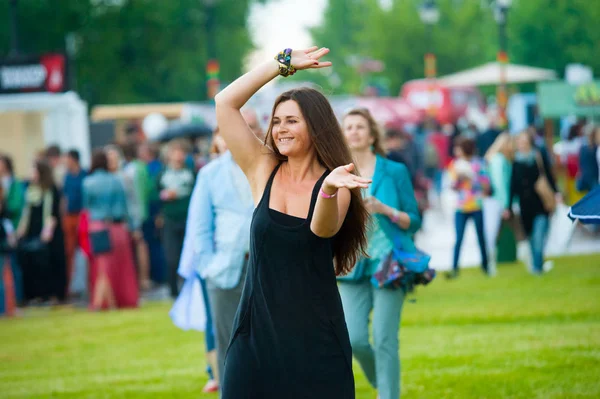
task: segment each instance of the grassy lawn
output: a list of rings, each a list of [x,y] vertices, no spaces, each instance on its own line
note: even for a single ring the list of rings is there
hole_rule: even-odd
[[[417,302],[405,302],[401,333],[402,383],[403,398],[528,398],[600,398],[600,255],[557,259],[555,269],[545,277],[529,276],[521,265],[504,265],[499,267],[499,277],[487,279],[476,270],[465,271],[457,281],[446,281],[440,277],[429,287],[420,289],[414,297]],[[27,310],[19,319],[0,320],[0,398],[218,398],[214,395],[203,395],[199,392],[206,380],[202,335],[196,332],[183,332],[173,326],[168,317],[169,303],[145,304],[141,310],[96,314],[72,308]],[[374,399],[376,395],[355,363],[357,398]]]

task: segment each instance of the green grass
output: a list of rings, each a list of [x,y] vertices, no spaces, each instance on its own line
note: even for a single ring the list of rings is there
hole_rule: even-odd
[[[521,265],[500,266],[498,278],[488,279],[475,270],[465,271],[457,281],[446,281],[440,277],[429,287],[419,289],[416,303],[405,302],[401,333],[402,382],[403,398],[544,398],[600,398],[600,255],[556,259],[556,269],[544,277],[529,276]],[[20,318],[0,320],[0,398],[218,398],[199,393],[206,380],[202,335],[196,332],[183,332],[173,326],[168,317],[169,304],[164,303],[145,304],[141,310],[94,314],[72,308],[27,310]],[[366,382],[356,363],[357,398],[375,399],[376,393]]]

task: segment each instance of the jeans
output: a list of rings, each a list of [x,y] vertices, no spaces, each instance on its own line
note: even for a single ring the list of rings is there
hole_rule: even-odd
[[[533,269],[534,273],[540,274],[543,272],[544,254],[544,249],[549,227],[549,219],[547,215],[540,214],[534,218],[532,231],[529,238],[533,261]]]
[[[208,293],[208,291],[205,280],[199,277],[198,277],[201,287],[202,294],[205,306],[206,317],[205,338],[205,345],[207,353],[215,350],[216,346],[215,338],[215,334],[212,315]],[[209,375],[209,379],[214,379],[214,374],[210,364],[207,367],[207,374]]]
[[[457,211],[455,215],[456,240],[453,259],[453,270],[458,271],[458,262],[466,225],[467,221],[471,218],[473,218],[475,224],[479,246],[480,247],[482,262],[482,268],[486,273],[488,270],[488,261],[483,220],[483,212],[481,210],[473,212],[468,212]]]
[[[357,283],[345,282],[339,284],[339,288],[353,353],[370,384],[377,389],[381,399],[398,399],[400,395],[400,381],[399,332],[401,314],[405,292],[401,289],[375,288],[368,279]],[[373,347],[369,341],[369,317],[373,310],[372,319]]]

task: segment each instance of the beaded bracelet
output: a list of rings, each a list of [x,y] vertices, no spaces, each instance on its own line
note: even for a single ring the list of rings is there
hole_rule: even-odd
[[[279,65],[279,74],[284,77],[291,76],[297,71],[291,64],[291,58],[292,48],[287,48],[279,53],[273,58],[278,61]]]

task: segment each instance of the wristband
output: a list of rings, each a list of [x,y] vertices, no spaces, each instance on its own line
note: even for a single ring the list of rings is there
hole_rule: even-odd
[[[328,194],[324,191],[322,187],[321,187],[320,191],[320,195],[322,198],[329,199],[336,197],[338,192],[336,189],[336,192],[333,194]]]
[[[286,47],[286,49],[277,54],[274,58],[279,64],[279,74],[284,77],[291,76],[297,71],[291,64],[291,57],[292,49]]]
[[[399,222],[400,218],[400,212],[394,209],[391,217],[390,218],[392,222],[397,224]]]

